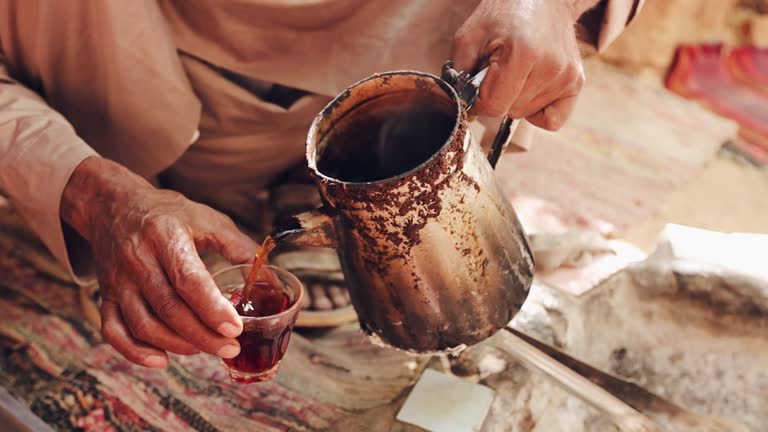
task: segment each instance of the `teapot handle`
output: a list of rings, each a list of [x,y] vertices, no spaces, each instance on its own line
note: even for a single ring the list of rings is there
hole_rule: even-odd
[[[487,73],[488,69],[487,67],[483,69],[478,73],[471,77],[466,73],[455,70],[451,61],[447,61],[443,66],[442,75],[442,79],[454,87],[459,96],[467,104],[467,111],[471,108],[479,92],[479,88]],[[517,122],[509,116],[505,116],[494,139],[493,143],[489,151],[488,160],[492,168],[495,168],[501,155],[505,152],[511,140]]]
[[[505,116],[494,139],[493,143],[489,151],[488,160],[492,168],[495,168],[498,161],[504,153],[511,142],[512,136],[516,126],[516,120],[508,116]]]

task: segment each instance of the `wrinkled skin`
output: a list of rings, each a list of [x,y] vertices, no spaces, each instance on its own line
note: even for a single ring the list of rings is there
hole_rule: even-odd
[[[483,0],[456,34],[452,51],[452,58],[457,69],[474,73],[488,65],[489,69],[474,107],[474,114],[498,117],[508,114],[513,118],[520,119],[524,118],[535,125],[548,130],[556,130],[563,126],[573,110],[578,95],[584,83],[584,72],[574,29],[577,18],[597,1],[587,0]]]
[[[257,247],[249,238],[240,232],[229,218],[206,206],[190,201],[176,192],[157,189],[125,168],[105,159],[89,158],[78,166],[65,189],[61,207],[63,220],[78,231],[91,244],[102,293],[102,331],[104,339],[131,362],[151,367],[167,366],[167,353],[192,354],[201,351],[227,358],[237,356],[240,347],[234,338],[242,332],[242,322],[234,308],[219,292],[198,253],[205,250],[215,251],[234,263],[248,262],[253,256]]]

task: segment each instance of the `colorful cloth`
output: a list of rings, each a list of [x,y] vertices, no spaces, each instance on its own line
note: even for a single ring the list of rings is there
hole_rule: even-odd
[[[0,385],[56,430],[105,431],[254,431],[323,430],[342,419],[371,407],[384,405],[398,397],[419,373],[415,365],[405,366],[410,359],[401,353],[372,346],[354,327],[342,329],[314,342],[295,334],[277,380],[268,383],[241,385],[231,383],[216,357],[207,355],[173,356],[171,364],[166,370],[154,370],[129,363],[102,341],[98,330],[86,323],[80,309],[78,288],[45,278],[25,264],[8,249],[0,246],[0,274],[5,275],[0,285]]]
[[[739,137],[732,145],[755,161],[763,164],[768,162],[768,101],[768,49],[762,49],[751,46],[727,47],[720,45],[683,45],[678,48],[673,65],[666,79],[666,87],[682,96],[699,102],[714,112],[738,122],[740,126]]]

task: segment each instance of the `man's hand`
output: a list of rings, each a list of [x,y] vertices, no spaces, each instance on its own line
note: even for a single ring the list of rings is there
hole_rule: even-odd
[[[582,12],[595,2],[588,0],[482,0],[474,12],[457,32],[452,49],[452,59],[457,69],[473,73],[488,65],[489,70],[474,106],[474,112],[481,115],[500,116],[507,114],[516,119],[525,118],[534,125],[551,130],[556,130],[563,126],[573,110],[576,99],[584,83],[584,73],[575,34],[575,22]]]
[[[154,188],[146,181],[114,162],[94,157],[87,159],[77,167],[64,191],[61,207],[62,219],[90,242],[96,262],[102,295],[102,335],[113,347],[132,362],[151,367],[163,367],[167,365],[166,351],[182,354],[191,354],[202,351],[230,359],[239,353],[239,346],[235,338],[242,330],[242,322],[234,308],[220,293],[198,254],[202,250],[215,250],[233,263],[250,261],[257,247],[250,239],[239,231],[230,219],[208,207],[188,200],[178,193]]]

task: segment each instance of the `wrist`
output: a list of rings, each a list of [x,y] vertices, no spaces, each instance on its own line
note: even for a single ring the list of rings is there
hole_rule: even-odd
[[[148,182],[131,172],[126,168],[110,160],[94,156],[83,160],[74,170],[63,191],[60,204],[60,215],[62,220],[69,225],[87,240],[91,240],[92,228],[97,217],[102,218],[109,218],[113,206],[117,203],[123,202],[126,194],[144,187],[151,187]]]

